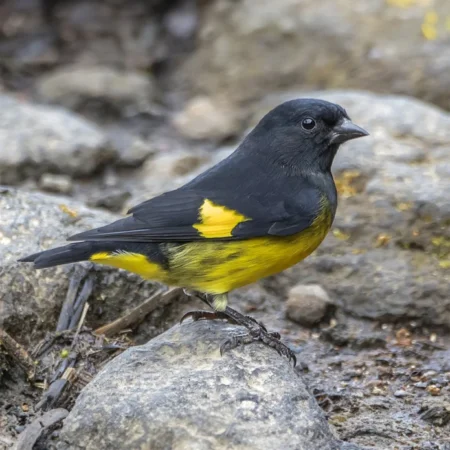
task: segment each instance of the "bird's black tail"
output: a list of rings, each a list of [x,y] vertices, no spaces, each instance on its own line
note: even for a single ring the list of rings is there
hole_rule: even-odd
[[[101,251],[108,251],[110,246],[106,243],[101,243],[93,241],[95,242],[83,242],[75,243],[61,247],[44,251],[30,255],[19,260],[21,262],[33,262],[35,267],[39,269],[51,267],[63,264],[78,262],[88,260],[92,255]]]

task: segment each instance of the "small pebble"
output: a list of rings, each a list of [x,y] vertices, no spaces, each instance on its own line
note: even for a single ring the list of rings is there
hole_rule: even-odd
[[[384,389],[378,388],[380,387],[375,386],[374,388],[373,386],[372,393],[374,395],[384,395],[386,393]]]
[[[440,387],[439,387],[435,385],[431,385],[426,388],[427,392],[429,392],[432,396],[436,396],[440,395],[441,391]]]
[[[46,173],[41,178],[39,184],[42,189],[49,192],[67,194],[71,193],[73,189],[73,185],[72,180],[69,176],[65,175],[61,175]]]
[[[287,317],[293,321],[305,326],[312,326],[320,322],[325,315],[328,307],[331,303],[330,299],[326,291],[319,285],[303,285],[299,284],[290,289],[286,306]]]
[[[400,390],[402,389],[395,391],[394,394],[395,397],[404,397],[408,395],[408,393],[404,390]]]

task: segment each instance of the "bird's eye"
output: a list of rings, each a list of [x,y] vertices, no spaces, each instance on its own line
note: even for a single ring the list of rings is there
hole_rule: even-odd
[[[314,119],[310,118],[304,118],[301,124],[304,129],[309,131],[315,128],[316,124],[316,122]]]

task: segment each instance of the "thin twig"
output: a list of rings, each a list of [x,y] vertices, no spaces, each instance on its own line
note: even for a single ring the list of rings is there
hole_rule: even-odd
[[[157,292],[138,306],[123,316],[118,319],[95,330],[94,333],[100,335],[111,336],[142,321],[144,317],[157,308],[166,305],[183,292],[181,288],[172,288],[165,292],[161,290]]]
[[[92,275],[86,279],[73,307],[73,315],[70,321],[68,328],[72,329],[78,324],[81,315],[84,310],[84,306],[86,302],[90,296],[93,290],[94,286],[94,279]]]
[[[78,289],[83,278],[83,274],[75,272],[70,281],[68,290],[63,304],[60,313],[56,329],[57,332],[65,330],[69,328],[70,321],[72,317],[73,313],[74,304],[77,296]]]
[[[84,322],[90,305],[88,304],[90,303],[85,303],[83,309],[75,334],[72,340],[71,348],[72,350],[75,346],[77,342],[80,331],[82,326]]]
[[[33,380],[35,373],[36,367],[34,362],[24,347],[13,339],[4,329],[0,328],[0,343],[11,356],[16,359],[20,366],[24,369],[27,374],[29,380]]]

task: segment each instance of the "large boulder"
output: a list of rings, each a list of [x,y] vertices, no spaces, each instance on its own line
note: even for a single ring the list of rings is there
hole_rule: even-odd
[[[0,184],[14,184],[31,177],[36,178],[47,172],[60,173],[71,175],[88,175],[100,168],[107,162],[114,158],[115,152],[108,144],[106,137],[99,128],[77,115],[60,108],[33,104],[5,95],[0,95]]]
[[[183,73],[198,93],[213,95],[220,94],[236,101],[256,99],[274,90],[288,86],[307,86],[311,88],[328,88],[347,87],[415,95],[450,108],[449,86],[450,80],[450,51],[447,27],[450,4],[447,0],[426,1],[372,0],[356,3],[345,0],[252,0],[217,0],[205,3],[196,48],[187,62]]]
[[[151,76],[135,71],[120,71],[107,66],[73,65],[63,67],[42,76],[37,84],[37,92],[42,99],[51,103],[59,104],[69,108],[82,111],[85,107],[94,104],[103,112],[111,110],[122,115],[151,110],[152,96],[154,90]]]
[[[221,323],[196,322],[184,324],[173,328],[142,346],[131,348],[108,364],[82,392],[73,409],[65,421],[57,448],[63,450],[167,449],[212,450],[230,449],[243,450],[270,448],[290,450],[332,450],[358,448],[339,443],[331,432],[321,410],[288,360],[279,356],[273,349],[255,344],[220,355],[219,345],[232,334],[241,332],[241,328]]]

